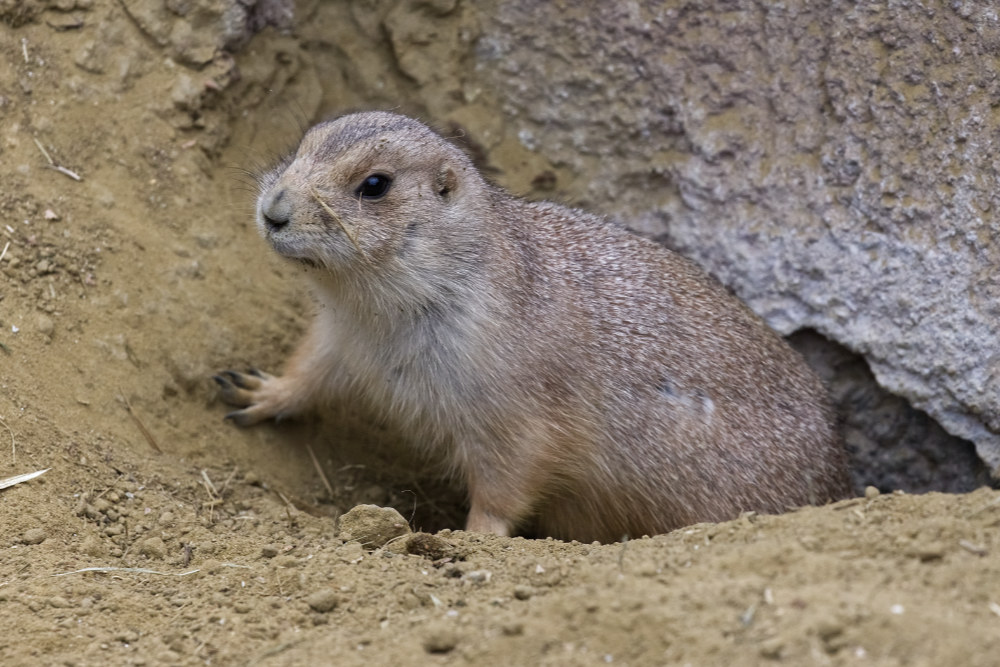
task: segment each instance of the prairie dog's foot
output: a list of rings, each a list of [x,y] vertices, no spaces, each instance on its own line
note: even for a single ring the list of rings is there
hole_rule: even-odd
[[[273,376],[255,369],[250,369],[246,374],[230,370],[223,371],[212,378],[220,386],[220,396],[225,403],[242,409],[228,413],[225,418],[242,427],[250,426],[270,418],[279,420],[292,414],[293,396],[288,383],[281,377]]]

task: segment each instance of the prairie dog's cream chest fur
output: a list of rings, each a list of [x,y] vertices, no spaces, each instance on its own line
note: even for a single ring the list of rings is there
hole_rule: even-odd
[[[591,214],[551,204],[521,201],[487,183],[461,151],[415,120],[389,113],[371,112],[346,116],[309,129],[294,156],[262,178],[257,213],[259,231],[279,254],[308,267],[319,309],[310,329],[281,376],[225,372],[216,377],[225,400],[242,408],[230,416],[240,425],[299,413],[339,398],[362,399],[407,429],[467,485],[471,505],[467,528],[506,535],[530,522],[541,534],[584,541],[661,533],[693,522],[729,519],[746,510],[772,512],[843,497],[849,493],[843,453],[825,390],[801,358],[748,309],[686,259]]]

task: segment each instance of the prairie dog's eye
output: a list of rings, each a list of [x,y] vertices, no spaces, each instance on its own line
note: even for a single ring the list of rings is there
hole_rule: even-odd
[[[376,200],[384,196],[389,189],[392,182],[390,177],[383,174],[373,174],[366,177],[356,191],[356,194],[365,199]]]

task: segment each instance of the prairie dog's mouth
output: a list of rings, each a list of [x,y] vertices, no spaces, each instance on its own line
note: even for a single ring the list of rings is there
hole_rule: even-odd
[[[265,239],[276,253],[287,259],[303,263],[316,268],[320,267],[320,263],[308,255],[312,254],[304,250],[301,243],[295,243],[293,239],[282,238],[273,230],[268,229],[262,233]]]

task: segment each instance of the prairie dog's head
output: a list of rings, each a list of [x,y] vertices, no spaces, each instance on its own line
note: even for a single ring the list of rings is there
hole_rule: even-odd
[[[256,214],[258,230],[280,255],[335,273],[366,267],[383,267],[392,262],[405,263],[445,251],[450,236],[463,236],[462,223],[470,217],[466,203],[485,185],[465,154],[424,125],[405,116],[382,112],[368,112],[349,115],[316,125],[306,133],[294,154],[261,179]]]

